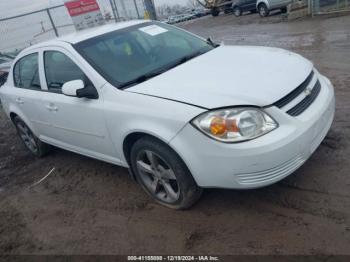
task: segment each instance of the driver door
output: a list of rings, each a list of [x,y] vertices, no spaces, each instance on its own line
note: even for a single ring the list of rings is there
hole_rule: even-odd
[[[48,49],[43,51],[42,58],[43,72],[47,90],[41,94],[42,106],[41,110],[43,120],[42,127],[41,139],[51,144],[73,151],[114,163],[118,161],[113,157],[116,156],[115,150],[110,141],[105,121],[104,115],[103,98],[100,94],[97,99],[80,98],[68,96],[62,94],[62,87],[66,82],[74,80],[83,80],[85,85],[91,85],[91,88],[96,88],[81,68],[69,57],[73,57],[63,49]]]

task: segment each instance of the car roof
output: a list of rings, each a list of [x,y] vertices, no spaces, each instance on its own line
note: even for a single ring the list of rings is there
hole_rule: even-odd
[[[85,40],[117,30],[122,29],[146,22],[150,22],[150,20],[133,20],[129,21],[115,23],[112,23],[101,26],[96,27],[87,29],[70,34],[51,40],[39,43],[31,46],[23,50],[23,51],[27,52],[33,49],[37,49],[37,48],[50,46],[60,44],[63,42],[74,44],[78,43]]]

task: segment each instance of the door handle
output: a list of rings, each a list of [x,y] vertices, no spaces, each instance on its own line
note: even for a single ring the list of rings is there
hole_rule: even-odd
[[[16,103],[20,105],[24,104],[24,101],[20,98],[16,98]]]
[[[50,103],[50,104],[46,106],[47,109],[52,112],[57,112],[58,111],[58,107],[53,104]]]

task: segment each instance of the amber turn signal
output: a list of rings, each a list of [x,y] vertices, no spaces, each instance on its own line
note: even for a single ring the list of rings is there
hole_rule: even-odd
[[[220,117],[214,117],[211,122],[210,125],[210,130],[211,134],[217,136],[221,136],[225,134],[227,130],[226,126],[226,122],[224,118]]]

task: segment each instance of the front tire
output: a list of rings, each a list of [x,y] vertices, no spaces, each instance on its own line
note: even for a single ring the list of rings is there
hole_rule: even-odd
[[[43,142],[39,140],[39,138],[35,136],[35,135],[20,117],[16,116],[13,120],[14,123],[18,134],[21,139],[28,150],[34,155],[38,157],[42,157],[46,155],[48,152],[50,148],[50,146]]]
[[[198,187],[192,176],[182,159],[170,148],[165,144],[151,137],[144,137],[135,142],[131,149],[130,160],[131,167],[136,179],[148,195],[150,195],[155,201],[164,206],[174,209],[185,209],[190,207],[201,197],[202,189]]]
[[[258,10],[261,17],[267,17],[269,14],[269,10],[267,6],[265,5],[267,4],[262,3],[258,6]]]

